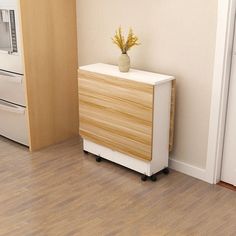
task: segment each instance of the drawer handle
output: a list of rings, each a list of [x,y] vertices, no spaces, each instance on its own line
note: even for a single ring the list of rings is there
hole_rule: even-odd
[[[0,101],[0,110],[1,110],[17,114],[23,114],[21,115],[25,114],[25,108],[16,106],[9,104],[8,104],[4,102],[2,104]]]

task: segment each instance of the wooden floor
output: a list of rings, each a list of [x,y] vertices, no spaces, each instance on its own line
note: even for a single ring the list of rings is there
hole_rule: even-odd
[[[222,181],[221,181],[217,184],[219,185],[226,188],[230,189],[234,191],[236,191],[236,186],[234,186],[230,184],[226,183]]]
[[[26,148],[0,137],[0,235],[19,236],[113,236],[144,236],[179,235],[225,235],[236,235],[236,192],[217,186],[213,186],[182,174],[172,171],[169,176],[158,176],[158,182],[141,182],[139,174],[106,161],[97,164],[93,157],[84,155],[81,148],[81,143],[78,138],[30,155]]]

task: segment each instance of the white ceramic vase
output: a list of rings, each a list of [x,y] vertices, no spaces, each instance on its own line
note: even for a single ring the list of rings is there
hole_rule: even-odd
[[[128,72],[130,68],[130,58],[127,53],[125,54],[121,54],[118,61],[118,64],[120,72]]]

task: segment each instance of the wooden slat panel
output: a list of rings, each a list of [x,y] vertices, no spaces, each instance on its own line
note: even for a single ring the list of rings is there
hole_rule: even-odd
[[[102,133],[110,138],[110,134],[118,136],[121,136],[118,138],[123,140],[118,141],[122,144],[124,139],[128,139],[132,141],[132,142],[136,142],[142,145],[142,144],[150,146],[152,141],[148,138],[151,136],[143,134],[144,135],[140,136],[140,132],[136,132],[130,129],[130,127],[128,128],[123,126],[123,127],[110,122],[111,121],[106,122],[102,121],[102,122],[97,120],[99,119],[95,118],[90,118],[86,116],[81,115],[81,118],[80,118],[82,122],[81,129],[90,130],[92,131],[90,132],[96,132],[96,135],[97,133],[102,131]],[[119,132],[116,131],[119,130]]]
[[[100,94],[94,94],[90,96],[88,95],[84,95],[83,91],[80,94],[81,105],[82,104],[93,107],[99,108],[103,108],[106,110],[111,110],[117,112],[126,116],[132,117],[132,118],[137,120],[137,122],[141,122],[143,123],[150,124],[151,126],[152,120],[152,113],[150,113],[150,109],[145,108],[147,107],[140,108],[137,106],[128,104],[127,102],[122,101],[112,98],[112,94],[110,97],[102,96],[98,95]],[[115,103],[115,108],[114,106]]]
[[[132,88],[133,92],[136,90],[138,91],[147,93],[146,95],[152,96],[153,88],[153,86],[152,85],[143,83],[120,78],[115,77],[91,72],[80,70],[79,71],[79,77],[81,78],[85,77],[86,78],[90,78],[92,81],[96,81],[106,83],[106,85],[113,85],[117,86],[121,88]]]
[[[80,109],[81,113],[88,117],[96,117],[96,115],[98,119],[102,119],[106,122],[110,122],[110,121],[122,127],[130,127],[130,129],[143,133],[143,134],[152,135],[152,131],[150,128],[150,122],[146,122],[142,120],[137,120],[137,122],[133,123],[133,117],[128,115],[123,119],[125,115],[124,113],[121,113],[110,110],[111,111],[107,110],[104,109],[102,114],[98,113],[100,112],[100,108],[93,107],[93,109],[92,110],[88,110],[86,105],[86,103],[84,107],[82,100],[80,104]]]
[[[154,86],[113,77],[81,71],[79,73],[79,92],[80,114],[80,132],[81,136],[94,142],[105,146],[112,149],[134,157],[147,160],[151,160],[152,153],[152,125],[153,113],[152,109],[153,103],[153,87]]]

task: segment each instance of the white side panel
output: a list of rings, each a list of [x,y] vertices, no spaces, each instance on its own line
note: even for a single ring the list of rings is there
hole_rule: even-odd
[[[158,172],[168,166],[169,150],[169,136],[170,122],[171,100],[171,92],[172,82],[167,82],[169,83],[162,84],[158,86],[155,86],[154,97],[154,110],[153,133],[153,146],[151,168],[151,172],[154,173]]]
[[[13,103],[24,106],[26,105],[25,100],[25,96],[23,80],[23,76],[17,75],[18,74],[7,73],[3,71],[0,70],[0,99],[2,99],[10,102]]]
[[[150,176],[150,162],[146,161],[139,160],[128,156],[124,154],[114,151],[110,149],[94,143],[88,140],[83,139],[83,146],[84,150],[108,160],[126,167],[136,171],[143,174]]]
[[[0,100],[0,135],[4,136],[17,142],[28,146],[28,138],[27,125],[26,112],[24,107],[17,106]]]

